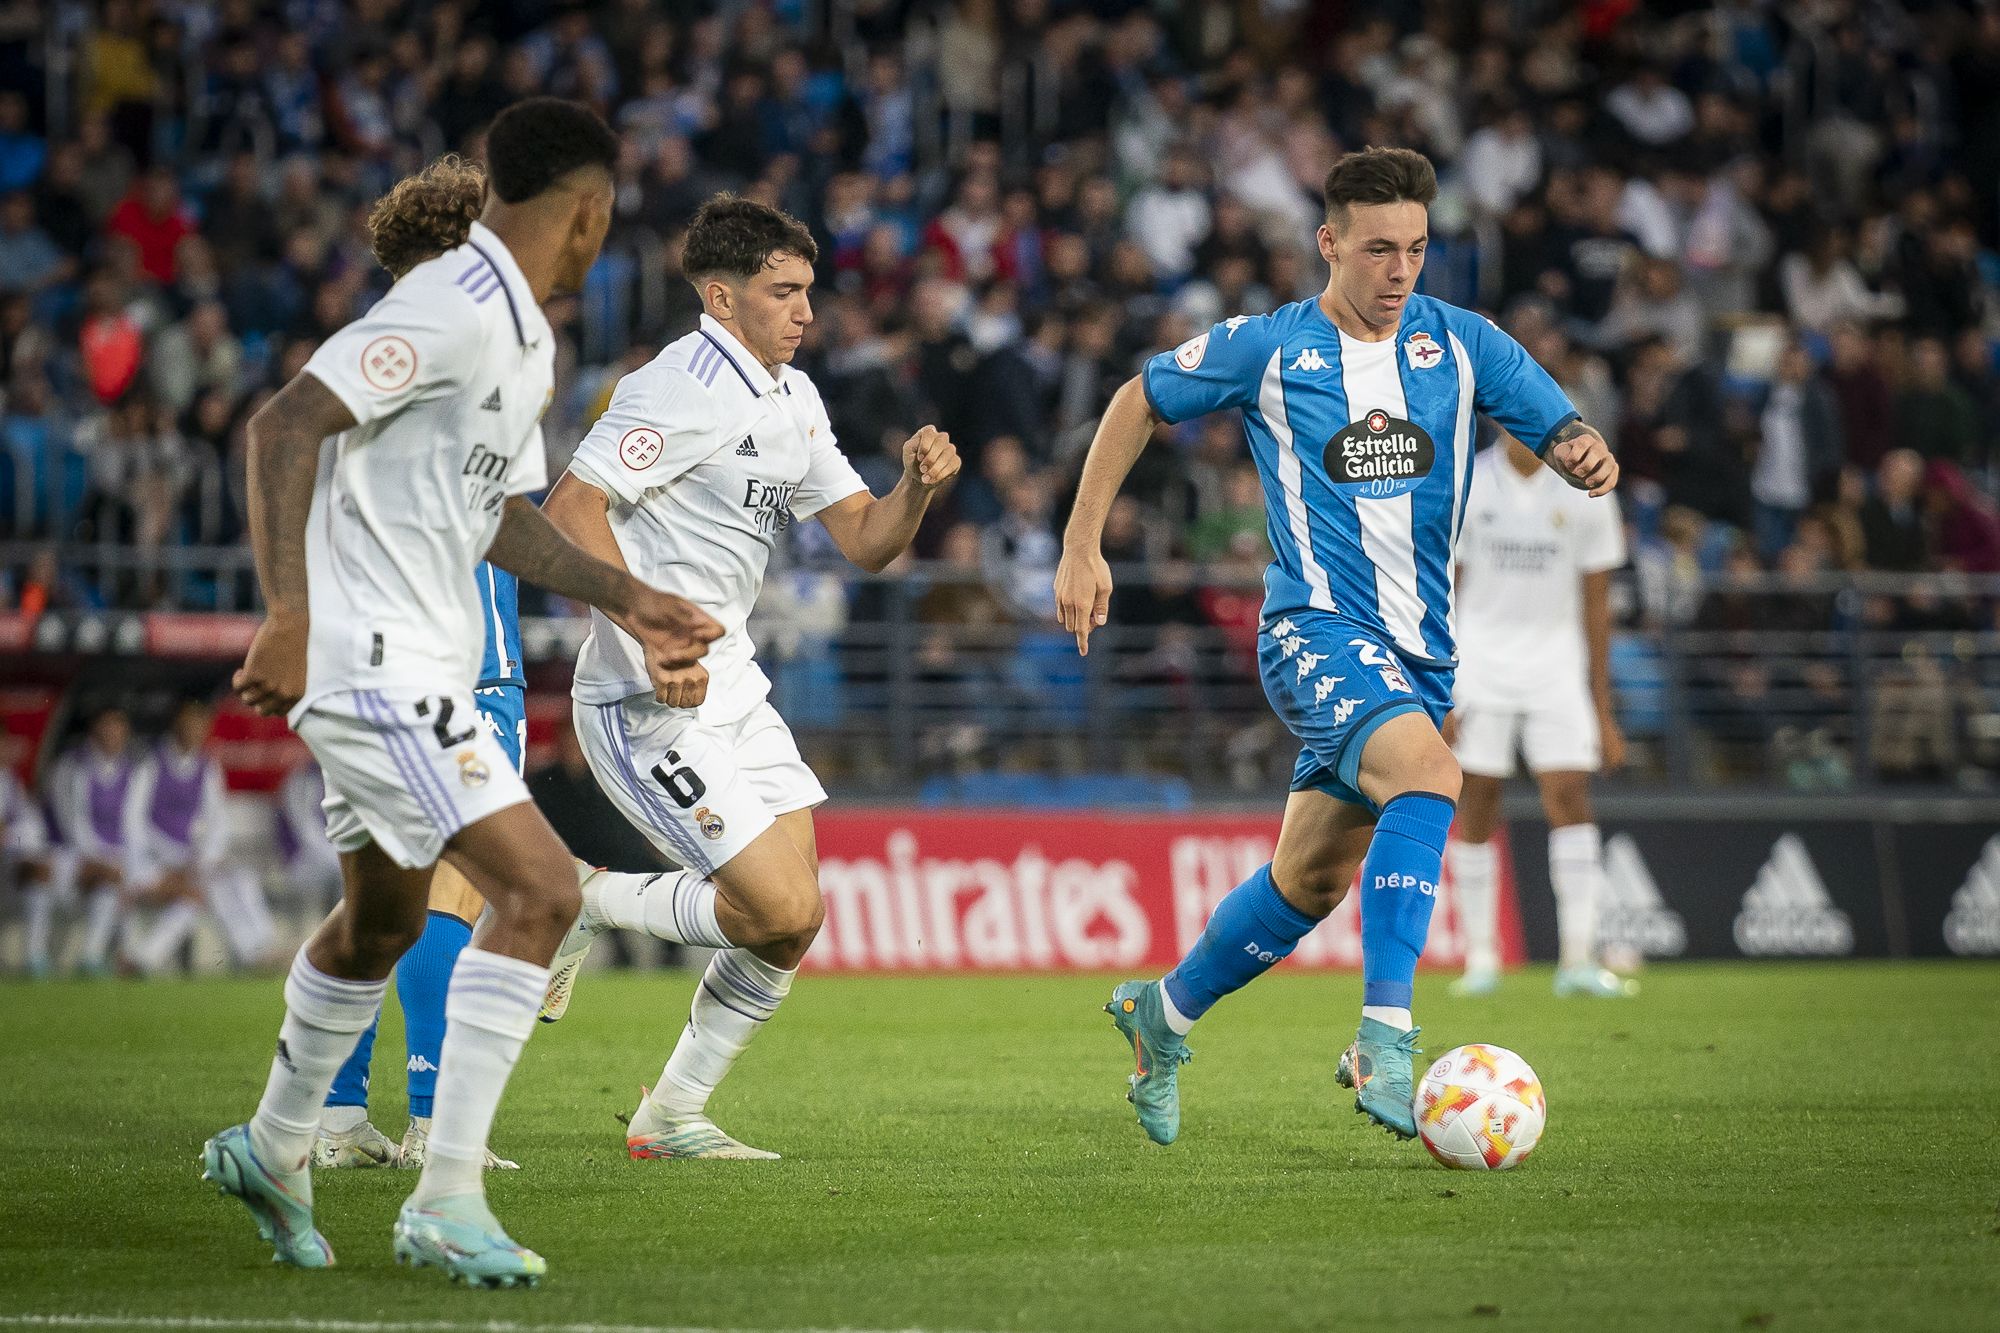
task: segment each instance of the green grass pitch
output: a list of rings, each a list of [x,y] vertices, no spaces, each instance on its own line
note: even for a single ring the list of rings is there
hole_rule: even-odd
[[[244,1211],[197,1180],[203,1137],[248,1115],[260,1091],[281,1002],[276,980],[0,987],[0,1328],[56,1326],[47,1316],[91,1316],[71,1328],[279,1327],[369,1330],[653,1326],[720,1329],[1183,1330],[1365,1328],[1951,1329],[1994,1326],[2000,1293],[2000,965],[1767,965],[1658,967],[1633,1003],[1554,1002],[1545,970],[1520,974],[1493,1000],[1448,1002],[1438,981],[1419,985],[1428,1050],[1488,1040],[1523,1052],[1546,1082],[1550,1127],[1534,1158],[1511,1174],[1454,1173],[1364,1124],[1330,1077],[1359,1000],[1357,978],[1280,973],[1221,1005],[1194,1035],[1182,1142],[1165,1150],[1146,1143],[1121,1095],[1128,1062],[1101,1005],[1110,977],[807,978],[716,1100],[725,1128],[786,1155],[781,1163],[631,1163],[618,1125],[682,1026],[691,976],[587,974],[568,1020],[536,1033],[502,1109],[494,1145],[525,1168],[490,1181],[497,1210],[517,1237],[549,1257],[552,1276],[537,1293],[468,1293],[391,1263],[388,1226],[412,1176],[391,1170],[320,1175],[320,1217],[341,1265],[319,1275],[273,1268]],[[375,1120],[394,1136],[402,1126],[401,1030],[392,1003],[376,1058]]]

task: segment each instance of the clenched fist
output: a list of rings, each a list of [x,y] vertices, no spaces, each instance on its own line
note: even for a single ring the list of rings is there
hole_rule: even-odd
[[[903,447],[903,464],[905,477],[924,490],[935,490],[958,474],[961,465],[958,453],[947,433],[927,424],[907,440]]]

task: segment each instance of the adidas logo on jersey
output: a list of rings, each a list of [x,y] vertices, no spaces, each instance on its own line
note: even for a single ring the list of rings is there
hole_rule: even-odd
[[[736,456],[743,457],[758,457],[759,453],[754,443],[754,437],[747,436],[738,446],[735,451]]]
[[[500,390],[497,386],[481,404],[482,410],[496,412],[503,410]]]
[[[1741,910],[1734,921],[1733,934],[1738,947],[1747,955],[1845,955],[1853,953],[1852,920],[1836,907],[1801,838],[1792,832],[1779,837],[1752,887],[1744,894]]]
[[[1685,926],[1681,916],[1668,907],[1632,836],[1620,832],[1604,842],[1604,889],[1600,902],[1600,940],[1604,946],[1630,949],[1648,957],[1670,957],[1685,954],[1687,945]]]
[[[1970,870],[1964,883],[1956,892],[1944,924],[1945,943],[1952,953],[1960,955],[1983,955],[2000,954],[2000,835],[1986,842],[1979,860]]]
[[[1329,369],[1329,365],[1318,348],[1306,348],[1301,351],[1288,368],[1292,370],[1321,371]]]

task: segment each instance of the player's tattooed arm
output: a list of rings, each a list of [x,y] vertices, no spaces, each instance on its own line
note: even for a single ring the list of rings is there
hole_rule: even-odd
[[[1555,471],[1574,487],[1587,490],[1592,497],[1604,496],[1616,487],[1620,470],[1607,442],[1596,429],[1576,418],[1555,431],[1544,457]]]
[[[862,490],[822,509],[817,516],[843,556],[869,573],[880,573],[910,546],[935,493],[959,473],[961,460],[947,433],[927,424],[910,437],[903,446],[904,475],[890,494],[877,498]]]
[[[527,498],[517,495],[507,501],[499,528],[485,558],[494,564],[558,594],[602,609],[643,646],[650,666],[661,672],[686,667],[697,661],[721,632],[721,626],[689,601],[646,585],[629,573],[621,561],[615,564],[584,549]],[[593,490],[566,474],[562,481]]]
[[[305,536],[323,441],[351,428],[356,422],[348,407],[317,377],[301,372],[260,409],[248,423],[247,475],[249,527],[256,569],[267,610],[242,667],[234,674],[233,687],[247,705],[266,715],[287,713],[304,693],[309,629]]]
[[[1115,393],[1104,414],[1087,453],[1073,509],[1064,533],[1063,552],[1055,580],[1059,624],[1075,636],[1080,655],[1087,655],[1090,632],[1106,624],[1113,577],[1101,551],[1101,537],[1112,502],[1161,420],[1155,414],[1139,377],[1132,378]]]

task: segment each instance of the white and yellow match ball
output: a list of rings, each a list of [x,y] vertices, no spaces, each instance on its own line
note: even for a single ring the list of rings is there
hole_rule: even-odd
[[[1547,1119],[1546,1101],[1539,1078],[1521,1056],[1499,1046],[1474,1043],[1452,1049],[1432,1064],[1419,1085],[1414,1103],[1418,1133],[1428,1151],[1445,1166],[1467,1170],[1506,1170],[1526,1159],[1541,1138]]]

